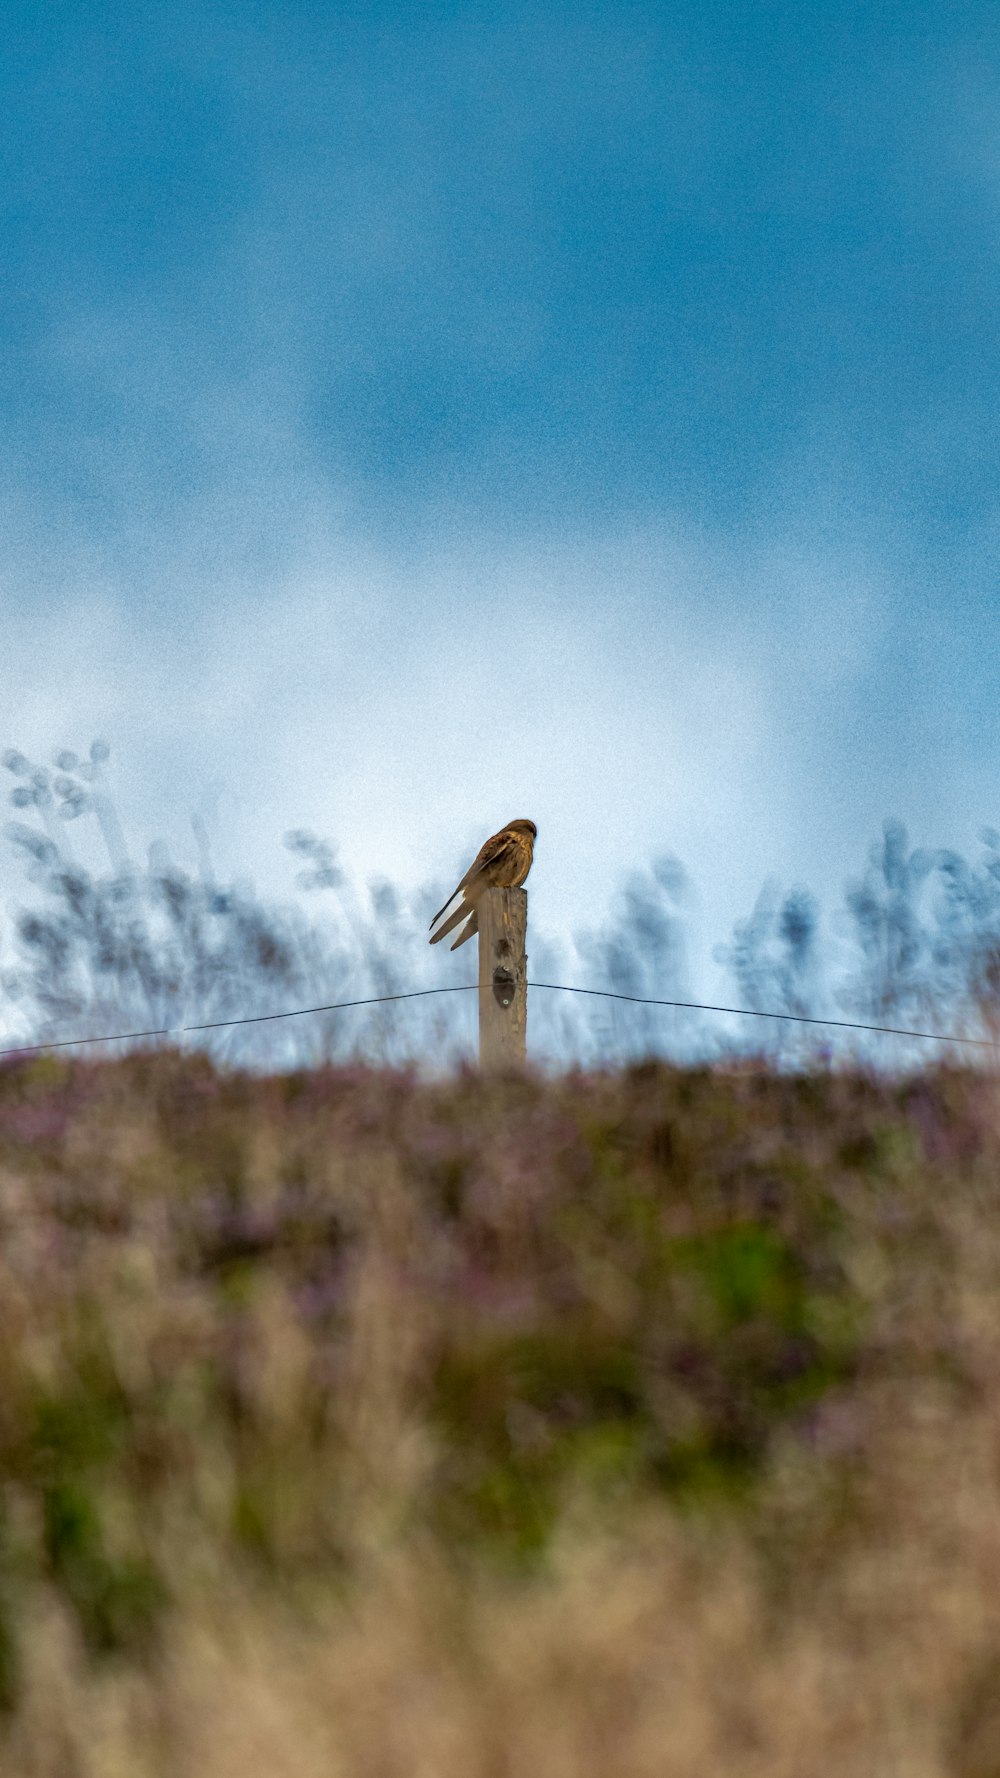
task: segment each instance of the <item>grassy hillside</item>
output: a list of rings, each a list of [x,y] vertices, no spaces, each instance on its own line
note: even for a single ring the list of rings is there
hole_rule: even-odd
[[[206,1059],[166,1054],[99,1063],[36,1061],[0,1073],[0,1772],[21,1778],[355,1774],[434,1778],[897,1774],[997,1778],[1000,1751],[1000,1092],[994,1080],[947,1070],[904,1081],[643,1066],[622,1074],[428,1085],[388,1071],[334,1069],[267,1078],[217,1073]]]

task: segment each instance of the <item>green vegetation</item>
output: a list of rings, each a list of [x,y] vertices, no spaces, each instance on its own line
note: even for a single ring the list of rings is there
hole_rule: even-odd
[[[1000,1135],[992,1080],[947,1069],[907,1080],[642,1065],[626,1072],[487,1081],[470,1074],[437,1084],[359,1066],[267,1077],[218,1072],[206,1058],[166,1052],[103,1062],[36,1060],[0,1072],[0,1773],[217,1772],[275,1769],[400,1772],[631,1772],[960,1771],[962,1737],[983,1740],[982,1674],[1000,1653],[991,1582],[1000,1505],[995,1459],[1000,1367]],[[267,1702],[259,1757],[240,1736],[252,1685]],[[631,1710],[599,1706],[603,1671],[619,1673]],[[793,1718],[824,1756],[798,1765],[787,1743]],[[934,1752],[894,1767],[881,1749],[913,1742]],[[393,1687],[402,1687],[405,1735],[382,1714]],[[842,1687],[838,1714],[805,1653]],[[429,1750],[415,1766],[402,1749],[415,1734]],[[731,1697],[710,1676],[721,1660],[733,1676]],[[548,1766],[550,1738],[576,1750]],[[880,1710],[856,1704],[877,1683]]]

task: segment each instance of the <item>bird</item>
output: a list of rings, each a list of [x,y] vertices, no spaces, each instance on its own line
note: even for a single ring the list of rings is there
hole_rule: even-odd
[[[450,947],[453,951],[478,932],[478,901],[487,887],[518,887],[524,883],[531,867],[537,829],[533,820],[515,819],[507,824],[484,843],[469,869],[430,923],[432,934],[429,942],[434,945],[463,922],[469,921]],[[432,928],[460,894],[463,899],[435,933]]]

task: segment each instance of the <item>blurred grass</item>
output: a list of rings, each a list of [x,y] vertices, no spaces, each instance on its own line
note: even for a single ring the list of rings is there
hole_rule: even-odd
[[[12,1774],[463,1774],[951,1773],[998,1778],[1000,1739],[990,1675],[1000,1671],[1000,1132],[996,1081],[948,1068],[908,1079],[642,1064],[623,1072],[433,1082],[360,1065],[267,1076],[217,1071],[206,1057],[163,1052],[105,1062],[37,1060],[0,1071],[0,1771]]]

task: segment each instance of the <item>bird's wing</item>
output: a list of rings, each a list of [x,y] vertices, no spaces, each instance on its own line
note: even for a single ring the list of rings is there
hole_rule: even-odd
[[[429,925],[429,929],[433,927],[436,922],[450,905],[455,898],[461,891],[467,879],[463,879],[435,915]]]
[[[518,839],[508,830],[502,830],[485,842],[471,868],[466,880],[470,882],[483,875],[510,854],[518,850]]]
[[[508,830],[502,830],[492,836],[484,843],[469,869],[430,923],[432,928],[458,894],[518,843]]]

